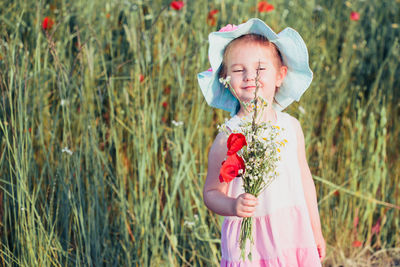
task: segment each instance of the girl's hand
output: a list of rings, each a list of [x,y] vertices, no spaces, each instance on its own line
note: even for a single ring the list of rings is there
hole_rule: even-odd
[[[234,202],[234,210],[233,212],[235,216],[242,217],[249,217],[253,216],[254,213],[257,205],[258,205],[258,199],[254,196],[248,193],[244,193],[244,194],[239,195],[235,201]]]
[[[318,252],[319,253],[320,261],[322,262],[324,259],[326,255],[326,246],[325,241],[322,235],[321,233],[321,235],[317,235],[315,238],[316,243]]]

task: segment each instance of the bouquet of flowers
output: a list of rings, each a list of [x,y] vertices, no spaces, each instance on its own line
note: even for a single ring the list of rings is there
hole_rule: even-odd
[[[224,132],[229,136],[227,142],[228,151],[226,159],[222,164],[219,177],[220,181],[228,183],[237,177],[242,177],[244,191],[257,197],[264,189],[268,187],[278,174],[276,170],[278,161],[280,160],[280,148],[287,143],[287,139],[278,140],[279,135],[283,129],[268,122],[257,122],[258,116],[267,105],[267,102],[261,96],[257,96],[258,88],[258,74],[256,80],[256,85],[255,96],[250,102],[244,103],[239,99],[230,84],[230,77],[220,80],[237,98],[250,114],[252,113],[252,117],[247,116],[242,119],[239,127],[232,132],[226,128],[226,124],[219,126],[219,130]],[[252,217],[247,217],[243,219],[241,226],[240,241],[241,255],[244,261],[246,243],[248,239],[253,245],[252,226]],[[248,255],[249,260],[252,260],[251,251]]]

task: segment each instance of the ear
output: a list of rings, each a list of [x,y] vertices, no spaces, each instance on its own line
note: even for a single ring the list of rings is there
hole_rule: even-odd
[[[276,87],[280,87],[281,86],[283,81],[286,76],[287,72],[287,66],[282,65],[279,69],[277,73],[276,86]]]

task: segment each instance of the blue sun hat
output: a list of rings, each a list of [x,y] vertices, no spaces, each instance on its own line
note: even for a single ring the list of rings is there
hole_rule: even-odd
[[[233,25],[228,25],[217,32],[213,32],[209,34],[209,53],[208,53],[211,69],[202,72],[197,75],[198,81],[203,94],[208,104],[213,107],[225,110],[230,112],[232,116],[236,114],[240,106],[239,102],[232,94],[219,80],[219,74],[223,58],[223,54],[226,47],[232,40],[243,35],[252,33],[265,36],[268,40],[276,45],[282,55],[283,63],[287,68],[287,74],[282,83],[278,91],[275,95],[275,99],[278,103],[273,103],[273,108],[278,111],[283,110],[295,100],[299,101],[302,95],[310,85],[313,75],[308,63],[308,53],[307,48],[301,36],[293,28],[286,28],[277,34],[261,20],[256,18],[252,18],[246,22],[237,26]]]

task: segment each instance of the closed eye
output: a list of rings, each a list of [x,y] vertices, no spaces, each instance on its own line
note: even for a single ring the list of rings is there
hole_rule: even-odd
[[[243,70],[244,69],[240,69],[236,70],[233,70],[233,72],[242,72]]]

